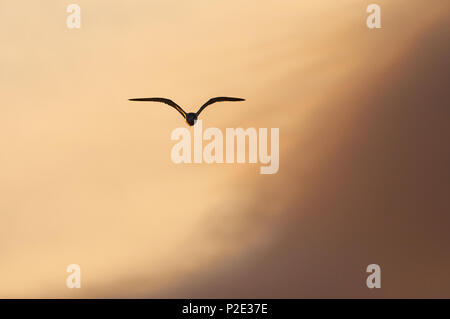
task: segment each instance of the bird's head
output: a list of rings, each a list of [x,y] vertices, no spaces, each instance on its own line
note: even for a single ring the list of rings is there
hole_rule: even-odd
[[[196,123],[198,118],[196,113],[187,113],[186,116],[186,122],[191,126],[192,126]]]

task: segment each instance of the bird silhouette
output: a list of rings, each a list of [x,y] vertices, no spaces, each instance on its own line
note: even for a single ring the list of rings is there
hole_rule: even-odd
[[[129,99],[129,101],[148,101],[159,102],[164,103],[172,107],[178,111],[185,119],[188,124],[192,126],[196,123],[201,112],[208,106],[212,104],[217,102],[230,101],[244,101],[246,100],[241,98],[227,97],[218,97],[212,98],[202,105],[196,113],[186,113],[181,107],[171,100],[166,98],[152,97],[154,98],[137,98]]]

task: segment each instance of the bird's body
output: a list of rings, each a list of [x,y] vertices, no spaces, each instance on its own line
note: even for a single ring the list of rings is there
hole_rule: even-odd
[[[181,107],[171,100],[164,98],[155,97],[153,98],[140,98],[128,99],[131,101],[148,101],[159,102],[167,104],[176,109],[185,119],[188,125],[193,126],[197,122],[199,114],[209,105],[217,102],[228,101],[244,101],[246,100],[241,98],[225,97],[218,97],[212,98],[205,103],[200,108],[196,113],[191,112],[187,114]]]
[[[191,126],[192,126],[197,122],[198,118],[197,114],[190,112],[192,113],[187,113],[186,116],[186,122]]]

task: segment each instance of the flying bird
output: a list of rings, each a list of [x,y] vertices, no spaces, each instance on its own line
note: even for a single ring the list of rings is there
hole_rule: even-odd
[[[186,113],[181,107],[171,100],[166,98],[152,97],[154,98],[137,98],[129,99],[129,101],[148,101],[159,102],[164,103],[172,107],[178,111],[185,119],[188,124],[192,126],[196,123],[201,112],[208,106],[212,104],[217,102],[230,101],[244,101],[246,100],[241,98],[227,97],[217,97],[209,99],[206,103],[204,103],[196,113]]]

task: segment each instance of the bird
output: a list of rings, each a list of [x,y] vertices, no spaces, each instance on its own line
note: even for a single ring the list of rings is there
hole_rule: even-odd
[[[177,104],[170,99],[158,97],[153,97],[149,98],[133,98],[128,101],[146,101],[159,102],[164,103],[172,107],[178,111],[185,119],[188,125],[191,126],[195,125],[201,112],[208,106],[212,104],[217,102],[230,101],[245,101],[245,99],[232,97],[215,97],[210,99],[200,107],[196,113],[191,112],[187,113]]]

